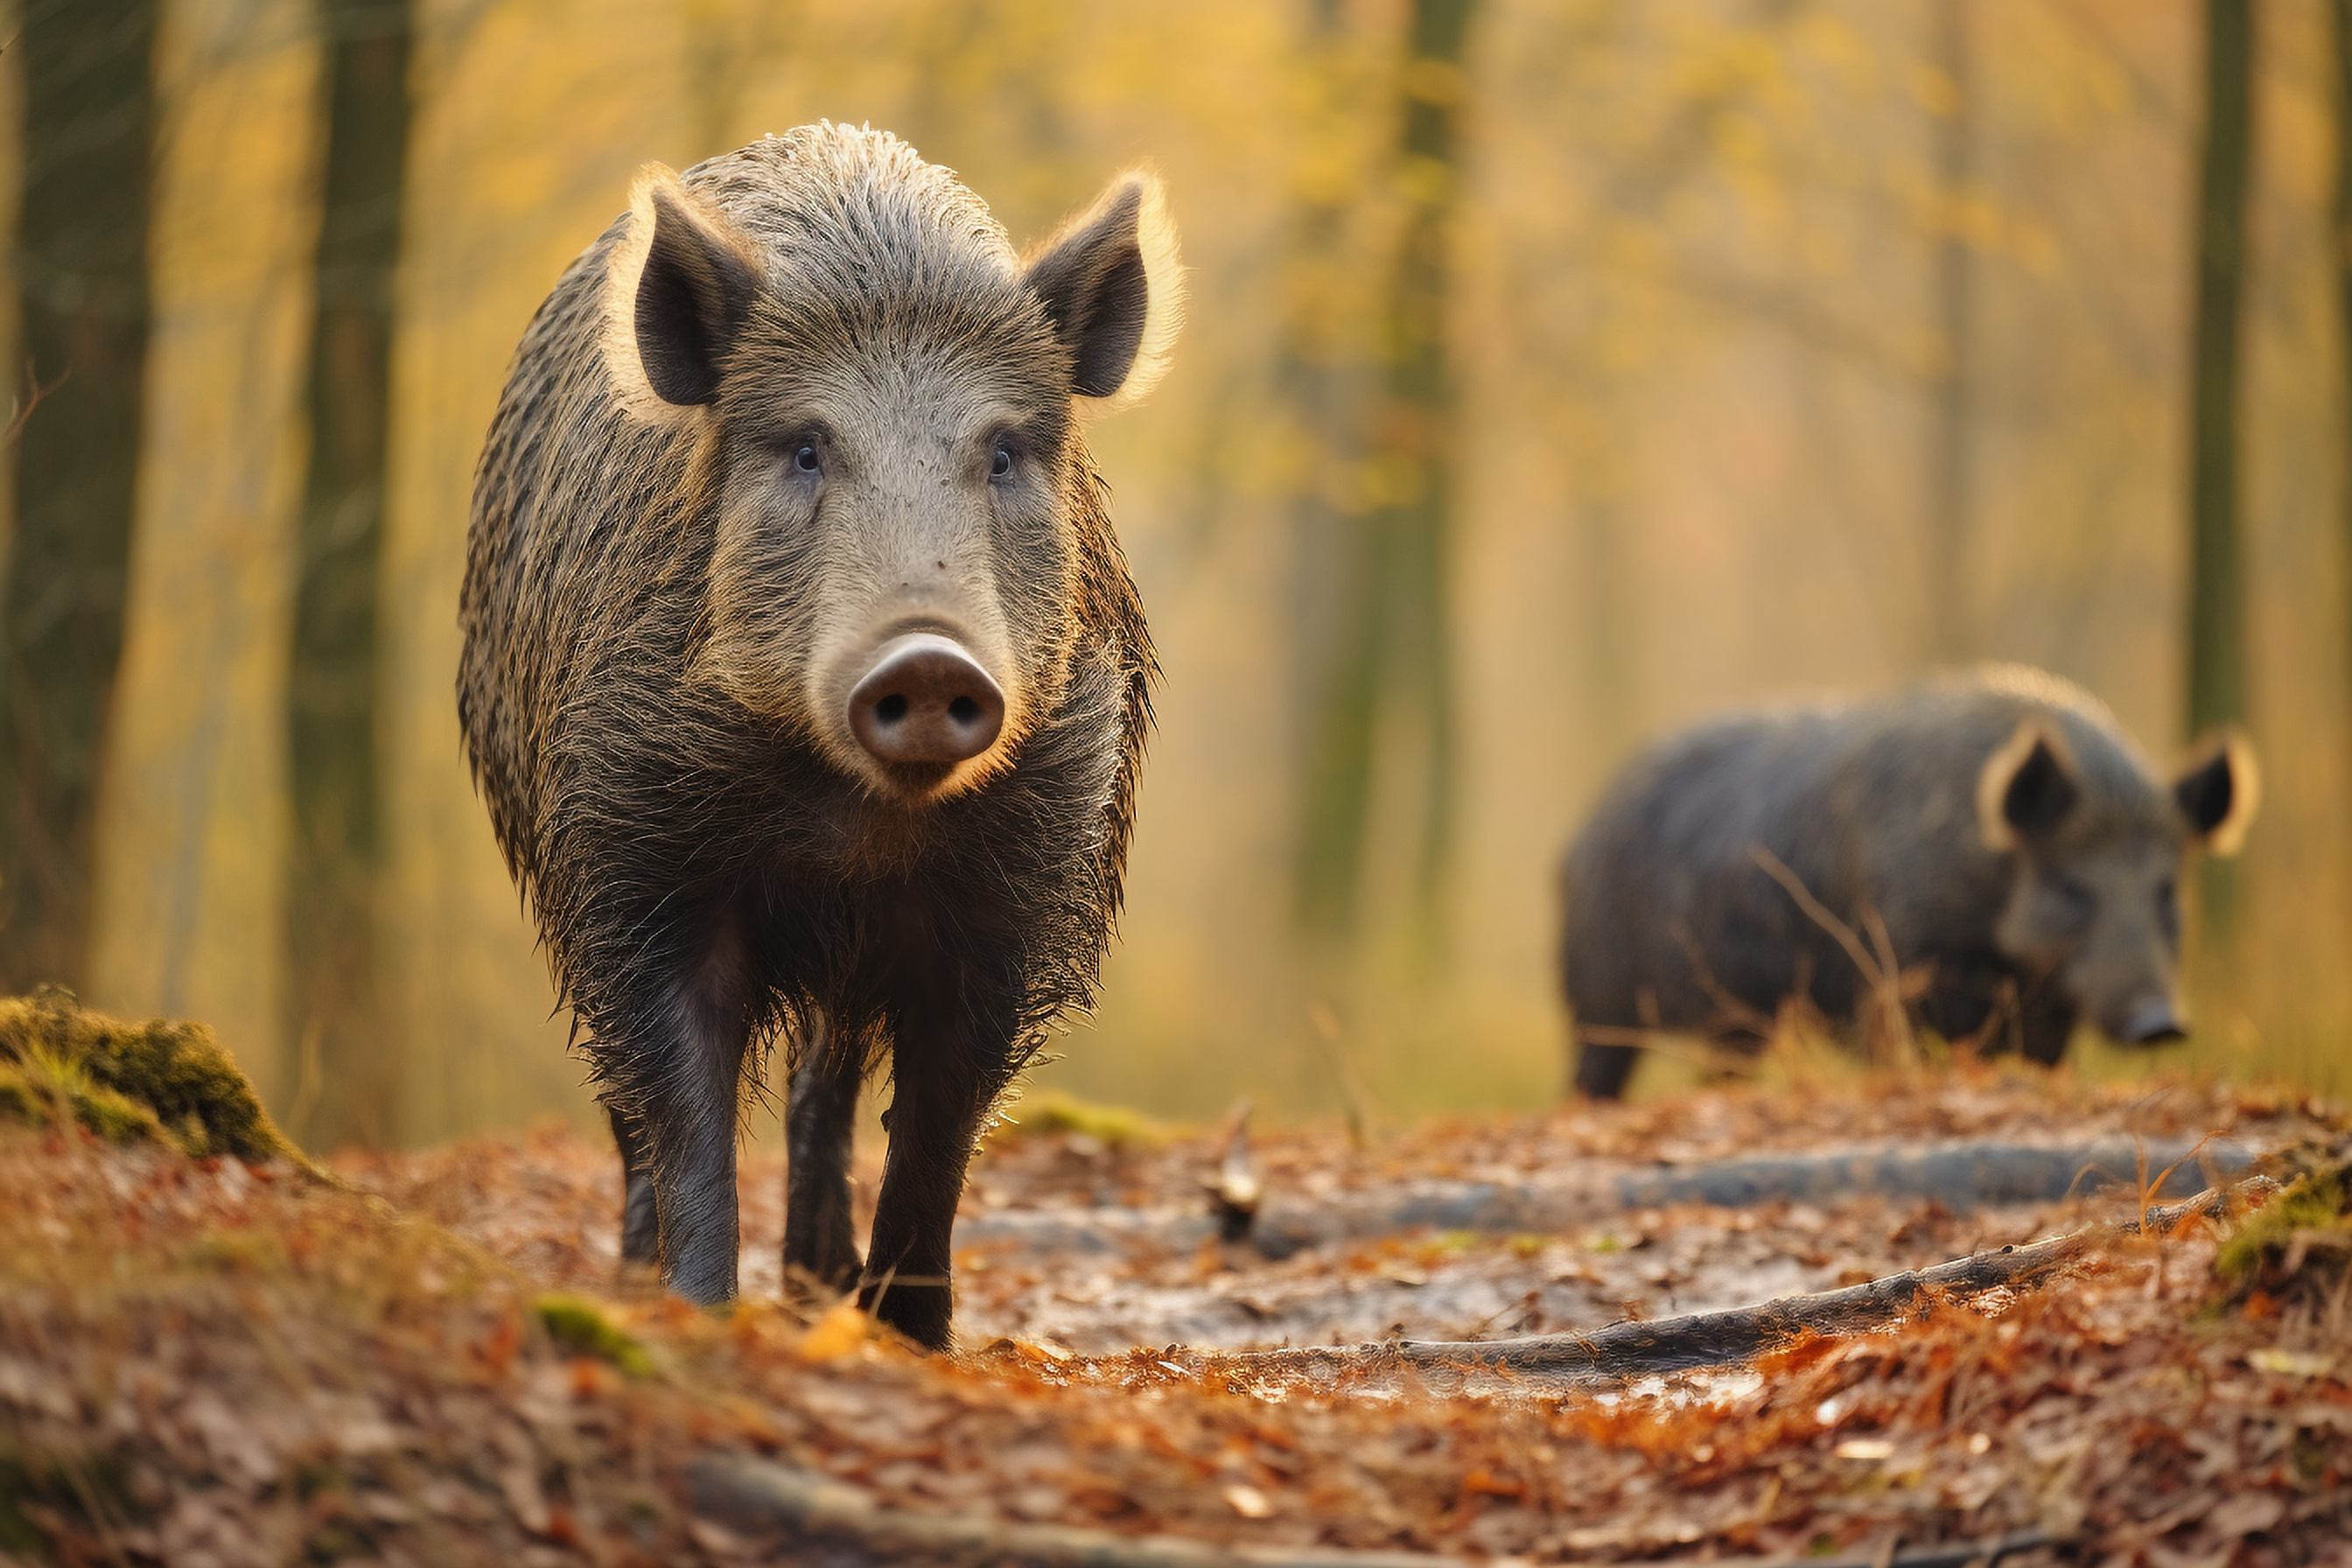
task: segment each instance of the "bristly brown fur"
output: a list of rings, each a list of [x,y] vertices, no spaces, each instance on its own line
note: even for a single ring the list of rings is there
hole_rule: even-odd
[[[970,1066],[991,1100],[1024,1068],[1060,1015],[1089,1005],[1120,893],[1156,668],[1141,605],[1113,531],[1104,486],[1072,421],[1055,455],[1053,558],[1006,553],[998,573],[1036,579],[1006,615],[1023,661],[1003,764],[972,787],[911,807],[840,766],[793,686],[755,659],[801,630],[794,604],[770,614],[758,552],[721,550],[733,430],[758,410],[728,401],[648,415],[628,381],[641,367],[611,362],[613,268],[643,262],[644,195],[568,269],[525,332],[486,442],[477,479],[460,617],[466,639],[457,694],[473,769],[508,864],[526,892],[563,994],[589,1031],[583,1050],[609,1104],[646,1118],[655,1166],[675,1159],[650,1108],[677,1093],[681,1008],[717,1005],[751,1047],[813,1041],[863,1070],[886,1056],[907,1002],[907,952],[951,951],[965,1013],[1003,1016],[1002,1056]],[[1067,412],[1068,367],[1006,238],[974,196],[890,137],[821,125],[764,141],[672,178],[767,265],[771,296],[753,309],[761,352],[797,365],[883,354],[896,364],[967,353],[1027,355]]]

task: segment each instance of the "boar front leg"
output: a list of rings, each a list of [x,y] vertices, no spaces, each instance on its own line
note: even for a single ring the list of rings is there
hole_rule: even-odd
[[[862,1268],[854,1236],[850,1177],[855,1118],[863,1065],[853,1054],[840,1060],[821,1016],[811,1015],[788,1090],[787,1117],[788,1171],[782,1259],[787,1279],[803,1277],[828,1291],[844,1291],[856,1284]]]
[[[1621,1042],[1604,1043],[1589,1039],[1579,1039],[1571,1088],[1576,1092],[1594,1100],[1620,1100],[1637,1061],[1638,1047]]]
[[[899,1015],[893,1045],[894,1099],[888,1113],[888,1144],[860,1300],[877,1318],[929,1350],[950,1345],[952,1303],[950,1244],[955,1214],[982,1118],[1007,1080],[1015,1008],[1009,1000],[973,996],[944,976]]]
[[[2063,1059],[2079,1020],[2079,1009],[2053,976],[2026,981],[2020,1002],[2020,1049],[2025,1059],[2045,1066],[2055,1066]]]
[[[737,1114],[749,1029],[746,979],[733,942],[721,940],[689,964],[661,1002],[593,1020],[592,1048],[623,1139],[624,1158],[649,1168],[660,1266],[665,1285],[688,1300],[708,1306],[736,1296],[739,1240],[736,1177]]]

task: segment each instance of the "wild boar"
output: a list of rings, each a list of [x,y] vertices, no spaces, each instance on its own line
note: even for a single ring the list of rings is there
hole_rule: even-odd
[[[1137,399],[1164,368],[1181,310],[1175,236],[1157,178],[1134,171],[1025,258],[971,192],[888,133],[820,123],[758,142],[688,171],[645,170],[624,215],[567,269],[522,336],[486,439],[471,512],[457,702],[478,787],[536,920],[620,1146],[626,1181],[623,1248],[698,1303],[736,1293],[738,1105],[777,1041],[789,1060],[787,1268],[844,1290],[923,1346],[950,1342],[950,1233],[969,1158],[985,1121],[1059,1015],[1089,1005],[1119,893],[1156,665],[1078,413]],[[889,1074],[888,1146],[866,1259],[850,1230],[849,1150],[858,1087],[869,1070]]]
[[[1732,716],[1665,740],[1622,771],[1564,858],[1560,973],[1579,1047],[1572,1086],[1595,1098],[1622,1094],[1641,1037],[1654,1030],[1698,1034],[1738,1047],[1759,1046],[1784,1002],[1802,997],[1832,1020],[1850,1019],[1871,996],[1861,957],[1926,982],[1907,1011],[1942,1037],[2054,1064],[2084,1016],[2120,1042],[2177,1038],[2186,1026],[2177,987],[2180,877],[2192,848],[2234,853],[2255,811],[2259,788],[2252,752],[2235,736],[2218,739],[2162,784],[2104,706],[2080,689],[2035,669],[2002,666],[1939,679],[1870,701]]]

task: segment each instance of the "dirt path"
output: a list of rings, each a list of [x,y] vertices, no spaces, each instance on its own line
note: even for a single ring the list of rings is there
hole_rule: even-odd
[[[1202,1186],[1223,1150],[1214,1134],[1121,1142],[1070,1131],[999,1137],[978,1162],[958,1253],[962,1356],[923,1359],[867,1337],[853,1313],[812,1317],[774,1305],[782,1172],[755,1159],[744,1170],[746,1302],[724,1318],[693,1311],[615,1272],[615,1163],[601,1143],[559,1131],[339,1166],[360,1191],[70,1136],[1,1132],[0,1559],[203,1563],[923,1562],[1369,1563],[1370,1552],[1593,1561],[1807,1554],[1927,1563],[1930,1543],[2047,1542],[2028,1553],[2155,1563],[2324,1562],[2352,1527],[2352,1291],[2325,1221],[2280,1275],[2216,1308],[2211,1229],[2100,1244],[2045,1288],[1937,1303],[1884,1331],[1798,1340],[1748,1366],[1598,1388],[1339,1373],[1314,1384],[1264,1382],[1232,1352],[1394,1337],[1484,1341],[1723,1307],[1853,1282],[2132,1213],[2138,1184],[2066,1200],[1980,1204],[1918,1195],[1874,1164],[1874,1191],[1724,1205],[1638,1201],[1659,1180],[1776,1152],[1972,1145],[2169,1147],[2215,1135],[2248,1151],[2342,1139],[2338,1123],[2291,1102],[2186,1086],[2150,1094],[1986,1074],[1795,1096],[1719,1091],[1671,1106],[1424,1127],[1360,1152],[1331,1132],[1259,1133],[1250,1152],[1266,1206],[1322,1240],[1216,1241]],[[1381,1213],[1524,1215],[1549,1204],[1560,1225],[1374,1232]]]

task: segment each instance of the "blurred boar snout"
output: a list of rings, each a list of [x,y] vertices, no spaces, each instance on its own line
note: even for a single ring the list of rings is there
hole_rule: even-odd
[[[2137,1045],[2159,1045],[2185,1038],[2186,1029],[2178,1010],[2169,999],[2162,997],[2148,997],[2136,1004],[2112,1031],[2120,1042]]]
[[[887,641],[848,698],[848,724],[859,745],[886,767],[944,771],[982,754],[994,743],[1004,721],[1004,699],[998,685],[961,644],[936,633],[916,631]]]

